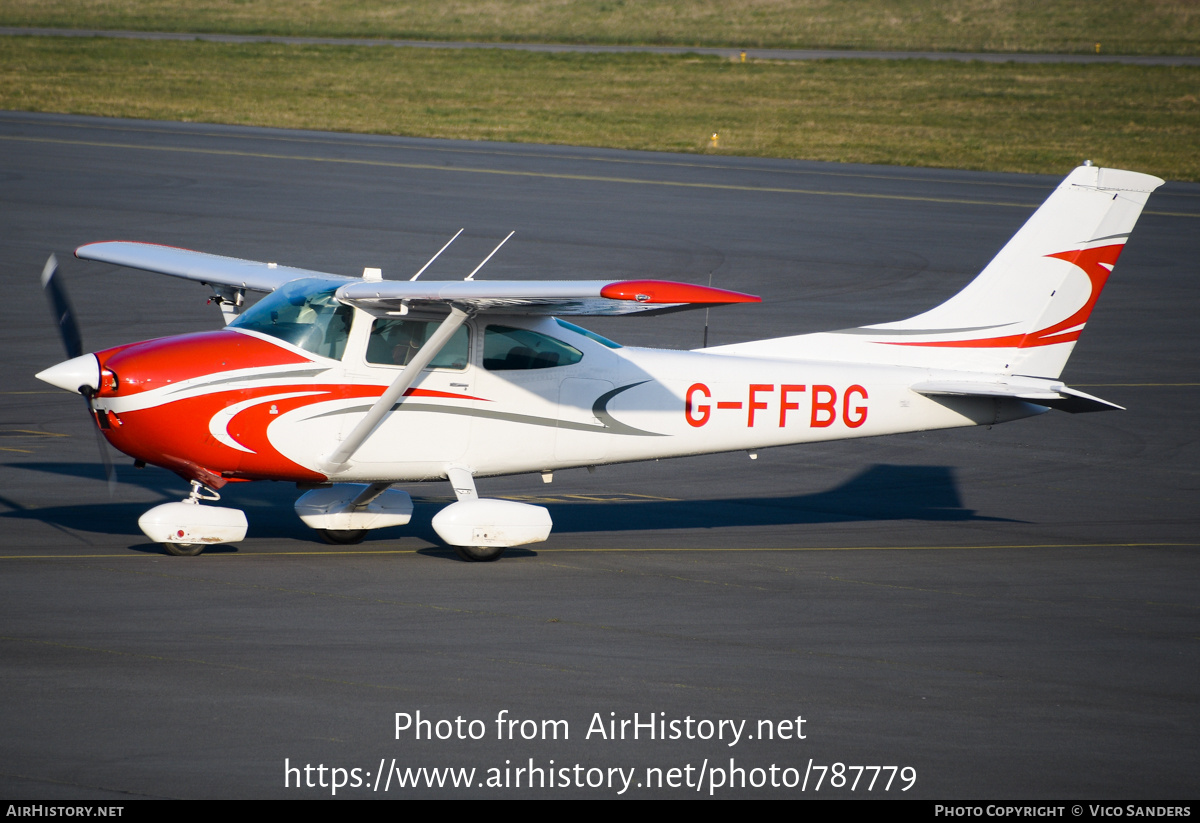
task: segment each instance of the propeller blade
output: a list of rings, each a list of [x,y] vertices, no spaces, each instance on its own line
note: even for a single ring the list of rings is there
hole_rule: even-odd
[[[58,264],[56,256],[51,254],[44,266],[41,279],[44,291],[48,298],[59,333],[69,358],[74,358],[83,354],[82,340],[78,325],[64,286],[58,272]]]
[[[79,357],[84,353],[81,335],[77,321],[61,277],[58,273],[58,262],[56,256],[51,253],[44,267],[41,278],[44,291],[51,305],[52,312],[69,359]],[[116,483],[116,474],[108,449],[107,443],[99,426],[92,400],[93,391],[87,387],[80,387],[87,405],[89,416],[92,420],[110,497],[114,494]]]
[[[113,497],[116,485],[116,472],[110,456],[107,442],[101,430],[92,402],[92,393],[90,390],[83,392],[90,416],[95,425],[94,430],[108,488],[109,499]]]

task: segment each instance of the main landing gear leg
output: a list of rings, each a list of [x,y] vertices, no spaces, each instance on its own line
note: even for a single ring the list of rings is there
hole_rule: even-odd
[[[362,542],[370,529],[344,529],[318,528],[314,530],[323,542],[333,545],[354,545]],[[389,488],[390,483],[377,483],[368,486],[359,494],[351,502],[348,508],[350,512],[363,510]]]
[[[447,474],[458,501],[471,501],[476,503],[479,499],[472,473],[464,468],[452,467],[447,469]],[[473,562],[492,562],[499,559],[504,553],[506,546],[486,545],[460,545],[455,544],[454,549],[457,556],[464,561]],[[479,529],[474,529],[473,537],[479,537],[481,533]]]
[[[497,560],[508,547],[543,541],[548,537],[552,524],[548,511],[542,507],[510,501],[490,499],[479,499],[471,470],[460,466],[447,466],[445,472],[457,496],[457,502],[446,507],[433,518],[432,525],[439,536],[452,547],[460,558],[467,561],[484,562]]]
[[[340,483],[309,490],[295,502],[296,513],[324,542],[336,545],[348,545],[358,543],[373,529],[404,525],[410,522],[413,506],[408,492],[389,488],[389,481],[370,484]]]

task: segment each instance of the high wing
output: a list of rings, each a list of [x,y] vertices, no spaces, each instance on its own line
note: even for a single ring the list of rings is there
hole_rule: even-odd
[[[648,280],[609,281],[604,279],[583,281],[375,281],[350,283],[339,288],[336,295],[339,300],[356,305],[372,313],[405,312],[409,305],[423,303],[448,303],[469,312],[496,311],[513,314],[576,315],[616,315],[640,312],[665,312],[697,307],[762,301],[759,297],[727,290],[668,281]]]
[[[198,281],[204,284],[264,292],[270,292],[291,281],[303,278],[319,278],[334,281],[346,281],[354,279],[345,276],[279,265],[275,263],[250,261],[157,244],[123,241],[91,243],[75,250],[76,258],[98,261]]]
[[[569,315],[616,315],[634,313],[659,313],[696,307],[761,302],[761,298],[739,292],[675,282],[655,280],[505,281],[404,281],[362,280],[335,274],[227,257],[148,243],[115,241],[90,244],[75,250],[76,257],[185,278],[216,286],[268,292],[296,279],[311,278],[344,283],[335,294],[339,300],[376,314],[407,312],[410,306],[422,304],[452,305],[468,313],[499,311],[510,314]]]

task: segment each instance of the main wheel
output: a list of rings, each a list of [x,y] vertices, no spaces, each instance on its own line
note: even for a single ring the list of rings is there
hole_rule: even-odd
[[[336,545],[348,545],[361,543],[369,531],[365,529],[357,530],[349,530],[315,529],[318,535],[325,543]]]
[[[459,558],[465,561],[472,562],[490,562],[499,559],[505,551],[505,547],[479,547],[455,546],[455,551]]]
[[[204,548],[204,544],[187,544],[166,542],[162,544],[168,554],[179,557],[190,557],[197,556],[203,552]]]

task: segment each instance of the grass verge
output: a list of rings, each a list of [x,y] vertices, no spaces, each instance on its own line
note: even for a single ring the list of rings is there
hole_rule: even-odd
[[[737,62],[692,56],[544,54],[489,51],[149,42],[105,39],[0,38],[0,107],[8,109],[462,139],[552,143],[681,152],[713,152],[832,161],[1061,174],[1084,159],[1181,180],[1200,181],[1200,67],[1030,65],[904,61]]]
[[[0,6],[0,25],[447,40],[649,44],[898,50],[1094,52],[1097,43],[1105,52],[1133,54],[1200,54],[1200,6],[1193,0],[856,0],[477,0],[240,0],[5,0]]]

